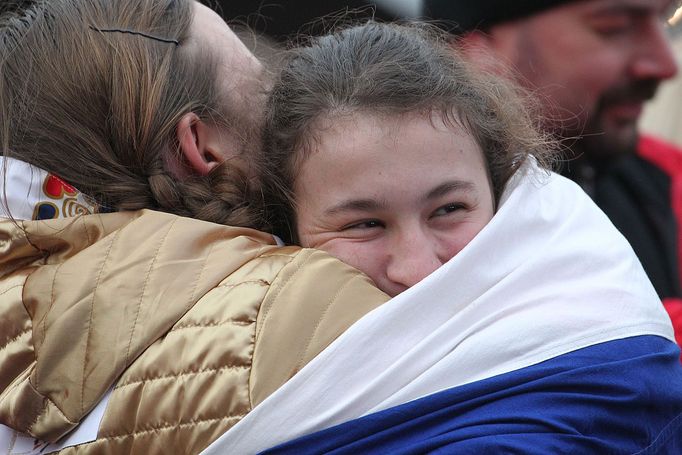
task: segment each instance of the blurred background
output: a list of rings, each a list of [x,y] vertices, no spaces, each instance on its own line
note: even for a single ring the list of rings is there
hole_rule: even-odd
[[[374,17],[384,20],[417,17],[421,14],[421,0],[204,0],[204,2],[218,11],[233,26],[244,41],[256,54],[267,60],[276,60],[278,49],[297,34],[314,35],[323,33],[339,21],[339,17],[349,14],[354,19]],[[647,106],[641,119],[641,130],[676,144],[682,147],[682,75],[678,74],[675,78],[662,84],[655,98]],[[669,31],[678,62],[682,63],[682,7],[669,21]]]
[[[287,37],[294,35],[298,32],[312,34],[323,33],[325,25],[329,20],[321,21],[317,19],[331,14],[350,11],[356,17],[370,17],[374,16],[384,19],[392,19],[398,17],[414,17],[420,15],[421,0],[376,0],[372,1],[358,0],[209,0],[205,3],[215,7],[227,21],[235,21],[249,26],[260,33],[279,41],[285,41]]]
[[[642,131],[648,132],[682,147],[682,91],[682,7],[669,21],[669,32],[671,36],[673,49],[680,69],[676,77],[662,84],[653,100],[648,103],[640,120],[640,126]]]

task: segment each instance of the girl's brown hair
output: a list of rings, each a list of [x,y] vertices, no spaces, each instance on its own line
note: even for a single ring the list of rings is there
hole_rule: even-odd
[[[190,49],[186,46],[194,14],[191,0],[40,0],[32,1],[4,0],[0,10],[0,145],[4,156],[17,158],[56,174],[109,210],[154,209],[225,224],[260,227],[261,210],[251,182],[244,171],[225,162],[207,177],[196,177],[180,180],[167,171],[169,161],[179,150],[175,134],[178,121],[185,113],[194,112],[202,119],[240,131],[244,148],[256,139],[258,127],[238,121],[242,117],[231,112],[220,92],[216,58],[200,46]]]
[[[272,91],[266,110],[265,143],[263,159],[267,173],[273,175],[265,195],[276,232],[288,241],[296,241],[294,185],[300,163],[315,150],[316,126],[320,120],[357,112],[379,115],[438,114],[446,121],[459,124],[475,137],[487,163],[497,204],[508,180],[531,154],[543,166],[549,168],[554,158],[555,144],[539,132],[527,103],[530,99],[509,82],[474,71],[448,43],[448,38],[434,27],[423,24],[402,25],[368,22],[313,40],[307,45],[292,50],[286,60]]]

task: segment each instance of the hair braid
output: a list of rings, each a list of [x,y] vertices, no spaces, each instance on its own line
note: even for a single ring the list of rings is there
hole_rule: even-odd
[[[269,226],[265,223],[263,213],[263,198],[258,180],[249,177],[244,170],[228,161],[223,163],[207,176],[190,178],[180,184],[179,192],[183,205],[192,217],[218,223],[244,227],[250,227],[267,230]]]

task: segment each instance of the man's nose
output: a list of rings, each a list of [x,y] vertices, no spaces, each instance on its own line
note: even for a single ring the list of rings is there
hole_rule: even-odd
[[[395,283],[408,288],[414,285],[440,267],[443,263],[439,256],[436,246],[432,244],[422,236],[409,236],[411,237],[402,239],[399,244],[394,246],[386,273],[388,279]]]
[[[673,77],[677,73],[678,67],[665,26],[657,17],[651,19],[636,46],[634,58],[631,69],[635,79],[652,79],[660,81]]]

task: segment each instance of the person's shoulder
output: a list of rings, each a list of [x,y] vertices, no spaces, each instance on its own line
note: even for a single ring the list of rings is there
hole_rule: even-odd
[[[291,314],[293,301],[300,315],[308,315],[314,318],[322,318],[329,314],[342,313],[346,315],[353,314],[356,310],[362,314],[388,300],[388,296],[380,290],[376,286],[365,274],[323,251],[309,248],[291,247],[282,247],[267,249],[260,257],[271,261],[281,257],[281,266],[276,275],[270,282],[270,288],[264,300],[259,317],[263,325],[267,324],[269,313],[281,311]],[[349,319],[339,314],[340,319]]]
[[[257,405],[296,373],[347,329],[366,314],[386,302],[390,298],[377,288],[366,275],[324,252],[317,250],[286,247],[264,253],[263,258],[290,257],[271,283],[258,313],[256,340],[250,384],[252,404]]]
[[[287,262],[283,266],[271,284],[271,290],[264,303],[266,312],[278,300],[287,300],[295,296],[306,297],[298,299],[299,308],[316,313],[341,311],[350,312],[354,304],[360,307],[367,305],[373,307],[388,300],[388,296],[377,288],[370,278],[360,271],[323,251],[309,248],[286,247],[277,249],[270,249],[261,257],[287,257]]]
[[[373,282],[363,273],[357,269],[343,262],[324,251],[296,246],[274,246],[268,248],[264,248],[255,260],[255,264],[266,263],[273,272],[272,280],[268,280],[271,285],[278,289],[286,287],[307,288],[312,283],[316,284],[309,291],[323,292],[334,290],[340,287],[361,288],[364,293],[368,287],[382,295],[386,295],[377,289]]]

